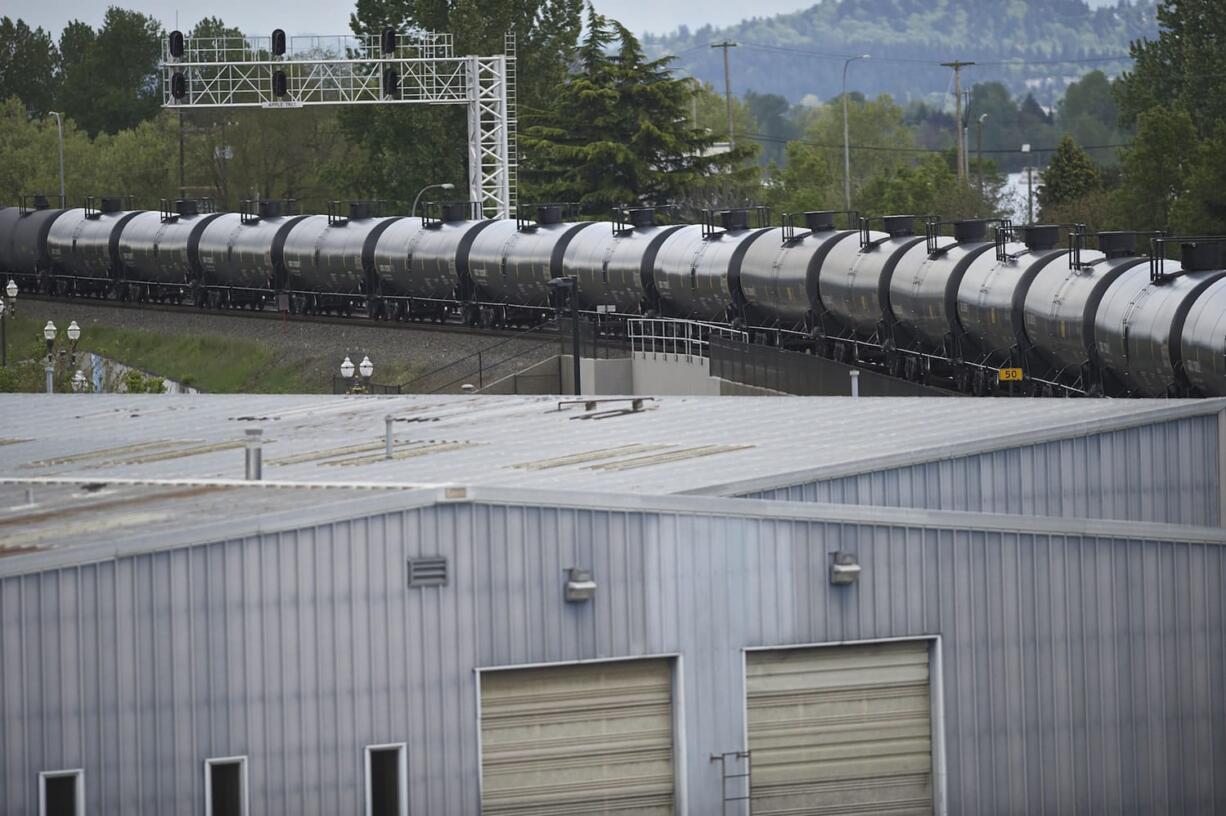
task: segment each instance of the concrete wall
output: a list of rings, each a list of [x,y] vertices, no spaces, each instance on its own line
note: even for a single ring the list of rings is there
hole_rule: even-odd
[[[481,389],[482,394],[556,394],[563,393],[559,371],[562,358],[553,357],[534,364],[520,371],[498,380]],[[567,365],[570,357],[566,357]]]
[[[610,509],[533,506],[495,499],[398,511],[0,580],[0,813],[34,815],[38,771],[84,767],[89,816],[203,813],[202,764],[207,757],[249,756],[252,814],[361,813],[364,745],[407,741],[411,814],[476,814],[480,804],[475,668],[613,657],[680,654],[686,760],[681,779],[691,815],[720,813],[720,776],[707,755],[743,748],[743,648],[939,635],[944,714],[935,726],[945,742],[949,813],[1203,813],[1226,812],[1226,604],[1226,560],[1219,531],[1023,519],[739,501],[732,517],[716,512],[728,499],[628,500]],[[445,555],[452,573],[446,587],[407,589],[405,560],[418,555]],[[562,599],[563,569],[589,566],[599,587],[592,603],[568,606]],[[827,580],[829,553],[855,551],[865,571],[855,587],[831,587]]]
[[[898,468],[882,470],[747,494],[749,498],[1090,518],[1101,518],[1216,526],[1223,523],[1219,416],[1203,416]]]

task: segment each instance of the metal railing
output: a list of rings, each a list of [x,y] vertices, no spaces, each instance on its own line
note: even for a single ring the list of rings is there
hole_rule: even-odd
[[[748,333],[724,325],[697,321],[665,318],[632,318],[627,321],[627,333],[632,353],[656,356],[670,356],[674,358],[708,358],[711,338],[732,342],[748,342]]]

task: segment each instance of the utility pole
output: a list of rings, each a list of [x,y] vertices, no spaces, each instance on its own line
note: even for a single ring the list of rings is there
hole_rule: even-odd
[[[970,173],[969,146],[970,90],[963,91],[964,113],[964,119],[961,123],[963,137],[964,151],[964,172],[969,184]]]
[[[965,61],[954,61],[940,64],[944,67],[948,67],[954,69],[954,92],[956,103],[956,134],[958,178],[961,183],[966,181],[965,163],[966,147],[963,136],[962,107],[962,98],[960,72],[963,67],[974,66],[975,62]]]
[[[710,44],[712,48],[719,48],[723,50],[726,107],[727,111],[728,136],[729,148],[734,147],[733,109],[732,105],[729,58],[729,48],[738,47],[736,43],[726,40],[722,42]]]
[[[185,173],[185,152],[184,129],[184,114],[181,109],[178,113],[179,180],[179,197],[186,200]]]
[[[979,189],[981,197],[986,196],[986,191],[984,179],[984,168],[982,154],[982,133],[984,121],[988,118],[989,113],[983,113],[978,117],[977,124],[977,154],[978,176]]]

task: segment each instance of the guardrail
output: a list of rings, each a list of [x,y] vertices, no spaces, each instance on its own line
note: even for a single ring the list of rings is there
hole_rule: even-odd
[[[639,353],[656,356],[664,355],[676,358],[708,358],[711,338],[733,342],[748,342],[748,333],[720,324],[669,318],[629,318],[627,322],[627,332],[632,354]]]

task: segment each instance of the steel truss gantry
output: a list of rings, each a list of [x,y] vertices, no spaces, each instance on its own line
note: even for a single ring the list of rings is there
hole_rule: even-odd
[[[325,105],[418,104],[467,105],[469,194],[487,217],[510,218],[516,211],[515,35],[507,33],[504,54],[493,56],[455,56],[451,35],[411,30],[397,33],[392,51],[386,53],[384,36],[299,36],[287,38],[283,55],[274,55],[273,37],[211,37],[183,38],[181,50],[166,37],[160,67],[164,107],[180,111],[196,108],[258,107],[273,109]]]

